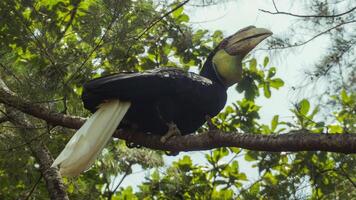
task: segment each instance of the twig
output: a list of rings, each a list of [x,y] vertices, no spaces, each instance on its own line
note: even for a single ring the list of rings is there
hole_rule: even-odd
[[[28,200],[31,196],[35,190],[37,186],[40,182],[43,176],[40,172],[40,177],[39,178],[34,185],[26,197],[25,200]]]
[[[95,51],[101,46],[104,39],[108,33],[111,29],[113,25],[117,18],[116,11],[111,21],[107,27],[105,32],[101,37],[99,41],[89,54],[81,64],[64,83],[63,86],[68,85],[71,81],[72,79],[76,78],[78,72],[80,72],[84,66],[88,61]]]
[[[65,35],[68,30],[72,24],[75,18],[79,4],[78,2],[78,5],[75,5],[74,8],[69,11],[70,13],[70,18],[66,25],[64,29],[59,35],[56,39],[55,43],[54,44],[58,43]]]
[[[276,11],[279,12],[279,11],[274,0],[272,0],[273,5]]]
[[[39,138],[46,134],[48,132],[44,132],[46,133],[43,133],[23,143],[6,149],[0,149],[1,152],[9,152],[21,147],[26,146],[24,145],[28,145],[35,141]]]
[[[343,177],[344,175],[353,186],[355,188],[356,188],[356,184],[351,178],[345,171],[341,166],[340,169],[341,173],[342,171]]]
[[[325,34],[341,26],[348,24],[355,23],[356,21],[356,20],[351,20],[353,21],[344,22],[336,25],[315,35],[309,39],[303,42],[294,44],[292,45],[285,46],[279,47],[275,47],[269,49],[283,49],[296,47],[304,45],[317,38],[324,34]]]
[[[114,194],[117,190],[124,180],[124,179],[130,174],[126,171],[124,175],[122,177],[118,184],[114,189],[112,192]]]
[[[308,18],[333,18],[342,16],[350,13],[356,10],[356,7],[354,7],[351,9],[345,12],[339,14],[331,15],[305,15],[295,14],[287,12],[279,11],[278,10],[276,6],[273,1],[274,6],[276,10],[276,12],[274,12],[262,9],[258,9],[262,12],[274,15],[287,15],[295,17]]]
[[[22,84],[22,82],[16,75],[11,69],[10,71],[10,68],[5,66],[3,63],[0,63],[0,67],[4,69],[4,71],[11,75],[19,84]]]
[[[181,3],[177,6],[171,10],[164,14],[160,17],[152,22],[139,34],[133,39],[138,40],[144,35],[159,22],[170,14],[172,13],[189,2],[191,0],[185,0],[185,1]],[[126,52],[126,55],[128,55],[130,51],[131,50],[133,45],[129,46],[129,47]]]
[[[181,3],[177,6],[157,19],[155,20],[147,27],[134,39],[138,40],[148,31],[153,27],[160,21],[175,11],[189,2],[191,0],[185,0],[185,1]]]

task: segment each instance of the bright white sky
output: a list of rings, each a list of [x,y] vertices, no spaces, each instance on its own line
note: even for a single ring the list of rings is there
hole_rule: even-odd
[[[227,36],[246,26],[252,25],[269,29],[276,35],[283,35],[293,23],[295,18],[282,15],[272,15],[263,13],[257,9],[275,11],[271,0],[236,0],[218,6],[200,7],[194,7],[188,4],[185,8],[190,17],[191,25],[197,29],[207,29],[211,31],[220,30]],[[276,77],[282,78],[285,82],[285,86],[277,91],[272,89],[272,97],[269,99],[261,98],[257,100],[257,104],[262,106],[260,114],[262,123],[269,124],[274,115],[280,115],[280,120],[292,120],[289,110],[295,102],[307,95],[293,92],[290,88],[299,84],[305,80],[305,76],[304,72],[319,58],[318,56],[323,52],[326,46],[325,39],[321,38],[295,50],[294,53],[286,53],[279,51],[273,53],[265,50],[257,50],[251,54],[262,64],[264,56],[270,56],[270,64],[277,67],[277,73]],[[275,0],[279,10],[294,13],[303,14],[302,1],[284,0]],[[187,153],[181,153],[175,157],[164,157],[166,166],[185,155],[191,156],[193,162],[203,164],[206,162],[204,158],[204,152],[191,152]],[[143,171],[138,167],[133,170],[138,172],[126,178],[122,184],[123,187],[130,186],[135,186],[144,180],[144,176],[149,174]],[[251,168],[251,164],[241,158],[239,159],[240,170],[245,172],[249,178],[257,179],[257,170]],[[228,92],[228,105],[243,97],[235,92],[232,86]],[[312,34],[304,36],[308,38],[312,37]],[[259,47],[264,46],[262,42]]]

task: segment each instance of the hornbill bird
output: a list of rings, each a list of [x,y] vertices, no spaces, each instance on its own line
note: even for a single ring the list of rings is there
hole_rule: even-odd
[[[242,79],[242,60],[255,46],[273,33],[266,29],[249,26],[224,39],[208,56],[201,70],[199,75],[194,73],[175,68],[159,68],[142,72],[131,73],[127,72],[119,73],[91,80],[83,86],[82,99],[84,103],[84,107],[94,113],[70,140],[64,149],[53,163],[52,167],[58,166],[62,175],[69,176],[76,176],[89,167],[94,161],[117,128],[128,128],[143,132],[162,135],[161,142],[165,142],[171,135],[192,133],[205,123],[206,116],[215,117],[225,105],[227,97],[226,89]]]

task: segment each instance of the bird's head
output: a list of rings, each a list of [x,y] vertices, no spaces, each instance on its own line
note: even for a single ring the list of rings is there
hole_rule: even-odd
[[[238,82],[242,79],[242,61],[245,56],[262,41],[268,37],[272,35],[272,32],[266,29],[262,28],[257,28],[254,26],[249,26],[238,31],[234,34],[226,38],[216,47],[214,51],[211,59],[212,65],[216,74],[220,80],[224,85],[228,87]]]

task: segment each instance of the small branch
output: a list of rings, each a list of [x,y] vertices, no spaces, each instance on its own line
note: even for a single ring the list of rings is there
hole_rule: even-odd
[[[70,14],[70,18],[62,32],[61,31],[58,37],[57,37],[55,42],[53,43],[55,44],[59,42],[65,35],[68,30],[73,23],[79,6],[79,2],[78,4],[73,6],[75,7],[69,11]]]
[[[42,178],[42,173],[32,188],[28,193],[25,199],[26,200],[30,199],[31,196],[35,190],[37,186],[40,182]]]
[[[153,27],[159,22],[170,14],[172,13],[189,2],[191,0],[185,0],[185,1],[181,3],[177,6],[157,19],[153,21],[153,22],[149,24],[149,26],[144,29],[135,39],[138,40]]]
[[[22,84],[22,82],[15,74],[11,69],[10,71],[10,68],[1,63],[0,62],[0,67],[4,69],[4,71],[14,78],[18,83]]]
[[[133,39],[138,40],[144,35],[159,22],[169,15],[170,14],[172,13],[189,2],[191,0],[185,0],[185,1],[181,3],[177,6],[171,10],[164,14],[160,17],[152,22],[139,34]],[[127,55],[128,55],[133,45],[132,45],[127,49],[126,54]]]
[[[63,85],[68,85],[72,80],[72,79],[76,78],[77,75],[82,69],[88,61],[93,54],[98,50],[105,38],[108,33],[111,29],[113,25],[117,19],[116,12],[115,13],[111,21],[107,27],[105,32],[101,37],[99,41],[89,54],[81,64],[72,74],[64,83]]]
[[[354,188],[356,188],[356,184],[351,178],[345,171],[341,166],[340,169],[341,173],[342,171],[342,175],[346,177],[348,181],[352,184]]]
[[[29,145],[34,142],[37,141],[38,141],[38,139],[42,137],[46,134],[48,133],[43,133],[39,135],[27,140],[21,144],[10,147],[6,149],[0,149],[1,152],[10,152],[16,150],[14,149],[22,148],[22,150],[24,146]],[[29,129],[31,129],[31,127],[26,128]]]
[[[112,192],[112,194],[116,194],[115,193],[124,180],[129,174],[128,171],[125,171],[125,173],[122,177],[117,185]]]
[[[344,22],[336,25],[328,29],[321,32],[307,40],[303,42],[281,47],[275,47],[270,49],[283,49],[296,47],[304,45],[317,38],[324,34],[325,34],[339,27],[347,24],[356,23],[356,20],[351,20],[353,21]]]
[[[342,16],[350,13],[356,10],[356,7],[354,7],[351,9],[342,13],[333,15],[303,15],[295,14],[287,12],[278,11],[278,10],[274,2],[273,0],[273,2],[274,6],[276,10],[276,12],[274,12],[262,9],[258,9],[262,12],[274,15],[287,15],[295,17],[306,18],[333,18]]]
[[[279,11],[274,0],[272,0],[273,5],[276,11],[279,12]]]

